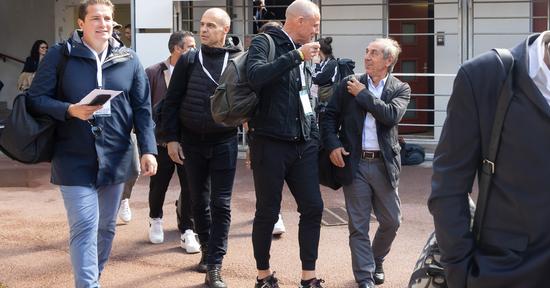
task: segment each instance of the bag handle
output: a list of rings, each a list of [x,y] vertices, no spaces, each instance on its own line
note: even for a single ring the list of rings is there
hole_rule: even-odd
[[[514,60],[510,51],[506,49],[495,48],[494,50],[507,74],[504,83],[501,88],[497,104],[495,117],[493,123],[488,153],[481,163],[481,172],[479,175],[479,193],[474,220],[473,231],[476,239],[476,243],[480,244],[482,237],[481,228],[483,225],[488,201],[492,178],[495,172],[495,163],[498,152],[504,120],[510,103],[513,97],[513,87],[512,83]]]

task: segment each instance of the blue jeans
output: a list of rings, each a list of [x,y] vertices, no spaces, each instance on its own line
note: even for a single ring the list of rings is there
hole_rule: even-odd
[[[111,249],[115,233],[116,223],[116,217],[124,185],[124,183],[98,187],[68,186],[60,186],[69,223],[70,231],[70,252],[76,288],[82,288],[99,287],[99,276],[103,269],[108,259]]]

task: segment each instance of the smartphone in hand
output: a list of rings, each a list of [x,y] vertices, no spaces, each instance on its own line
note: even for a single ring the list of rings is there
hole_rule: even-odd
[[[92,106],[96,106],[105,104],[111,97],[109,94],[99,94],[91,101],[86,105]]]

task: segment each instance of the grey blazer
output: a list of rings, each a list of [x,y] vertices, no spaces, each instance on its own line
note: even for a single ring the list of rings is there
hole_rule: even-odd
[[[367,112],[371,113],[376,121],[378,141],[385,164],[389,181],[394,188],[398,186],[400,169],[401,169],[400,148],[398,141],[397,125],[403,117],[409,102],[411,90],[408,84],[401,81],[390,74],[387,80],[380,99],[376,98],[368,89],[364,89],[355,97],[347,92],[347,78],[343,79],[336,88],[324,115],[320,117],[321,129],[321,134],[325,148],[330,151],[339,147],[344,147],[350,154],[351,169],[338,169],[335,176],[341,185],[349,185],[355,176],[362,151],[362,135],[365,117]],[[368,87],[366,75],[362,75],[358,80]],[[340,174],[345,172],[347,175]]]

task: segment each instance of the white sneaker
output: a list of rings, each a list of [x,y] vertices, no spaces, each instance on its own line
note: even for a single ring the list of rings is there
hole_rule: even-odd
[[[194,254],[200,252],[201,245],[198,242],[196,238],[196,234],[191,229],[187,229],[181,236],[180,244],[182,248],[186,250],[186,252],[190,254]]]
[[[280,235],[286,232],[286,230],[283,221],[282,216],[280,213],[278,216],[278,220],[275,224],[272,233],[274,235]]]
[[[164,239],[164,234],[162,225],[163,221],[162,218],[150,218],[149,223],[150,223],[149,234],[149,238],[150,242],[154,244],[158,244],[163,243]]]
[[[125,223],[129,223],[131,221],[132,217],[131,209],[130,208],[129,203],[129,199],[123,199],[121,202],[118,213],[119,218]]]

